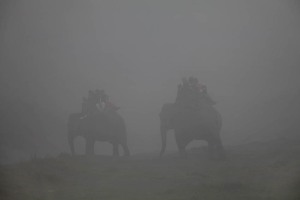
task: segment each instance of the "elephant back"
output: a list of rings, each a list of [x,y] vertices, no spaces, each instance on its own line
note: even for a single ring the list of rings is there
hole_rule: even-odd
[[[175,116],[173,117],[174,125],[174,129],[195,130],[205,130],[205,131],[209,130],[209,132],[215,133],[219,134],[222,124],[221,116],[220,114],[214,107],[210,106],[204,106],[199,109],[188,109],[181,107],[177,107]]]
[[[125,124],[123,119],[117,112],[113,111],[109,111],[109,112],[105,111],[101,111],[96,114],[87,117],[83,119],[81,119],[79,126],[80,132],[98,135],[100,134],[98,133],[112,135],[116,135],[125,133]]]

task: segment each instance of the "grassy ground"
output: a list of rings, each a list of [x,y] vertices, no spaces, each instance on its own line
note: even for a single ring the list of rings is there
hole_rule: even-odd
[[[133,156],[127,159],[123,158],[118,159],[107,156],[86,157],[82,156],[71,157],[67,155],[62,155],[55,158],[44,158],[0,167],[0,199],[15,200],[20,199],[24,200],[53,199],[73,200],[86,199],[91,200],[96,199],[113,200],[118,199],[127,200],[196,200],[201,199],[205,200],[216,199],[227,200],[240,199],[247,200],[272,199],[276,200],[289,199],[293,200],[300,199],[300,161],[299,157],[300,151],[300,143],[288,141],[272,141],[263,143],[254,143],[241,146],[227,147],[228,160],[224,161],[211,160],[207,158],[204,149],[194,149],[190,151],[188,159],[181,159],[175,154],[168,155],[160,159],[155,156]]]

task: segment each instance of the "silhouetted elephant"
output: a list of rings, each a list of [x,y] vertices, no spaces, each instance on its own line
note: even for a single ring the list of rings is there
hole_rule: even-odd
[[[225,156],[220,136],[220,132],[222,124],[222,120],[220,115],[212,106],[208,105],[204,105],[199,109],[193,109],[176,106],[174,103],[167,103],[163,105],[160,114],[160,127],[162,142],[162,146],[160,156],[162,156],[165,151],[166,147],[167,134],[168,130],[174,130],[176,142],[181,156],[186,157],[186,152],[185,147],[193,140],[207,140],[210,152],[216,155],[220,158],[224,158]]]
[[[82,113],[74,113],[69,116],[68,125],[68,140],[72,155],[76,154],[74,153],[74,138],[77,136],[83,136],[86,140],[86,154],[94,154],[94,147],[95,141],[107,141],[113,145],[113,155],[118,157],[119,153],[119,145],[123,146],[124,154],[125,156],[129,156],[130,153],[127,144],[126,128],[125,123],[122,117],[116,112],[111,111],[111,112],[102,111],[92,116],[88,116],[82,119]]]

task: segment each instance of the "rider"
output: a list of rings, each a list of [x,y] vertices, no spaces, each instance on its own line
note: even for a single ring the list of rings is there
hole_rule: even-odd
[[[95,114],[97,110],[97,105],[96,107],[97,102],[97,98],[95,94],[92,90],[89,90],[88,93],[88,98],[83,97],[82,108],[82,112],[81,110],[82,117],[79,119],[83,119],[87,117],[87,116],[91,116]]]
[[[82,105],[81,108],[82,108],[81,113],[82,115],[86,115],[88,111],[88,102],[87,98],[83,97]]]
[[[83,97],[83,100],[81,106],[81,115],[80,119],[82,119],[87,117],[88,109],[88,103],[87,98]]]
[[[178,85],[176,101],[177,104],[184,107],[195,107],[196,105],[197,100],[196,99],[196,94],[194,90],[192,89],[190,81],[186,78],[184,77],[182,80],[182,84],[180,84]]]
[[[208,94],[207,90],[207,86],[203,84],[200,84],[198,79],[195,77],[191,77],[193,76],[189,77],[189,82],[192,90],[193,90],[197,97],[197,101],[200,102],[202,100],[204,100],[204,102],[209,104],[211,105],[215,105],[216,103]]]
[[[119,109],[121,107],[119,107],[114,104],[109,100],[109,96],[106,94],[105,90],[97,90],[96,93],[98,95],[101,108],[103,109],[101,110],[111,111],[111,110],[115,111]]]
[[[106,94],[105,94],[104,90],[98,90],[98,88],[95,92],[95,93],[97,100],[96,106],[99,111],[103,111],[105,108],[105,101],[103,100]]]
[[[187,107],[193,108],[201,106],[201,102],[203,102],[207,103],[211,105],[215,105],[216,104],[207,93],[207,89],[206,85],[200,84],[197,78],[190,76],[188,80],[185,78],[182,79],[182,84],[179,84],[178,87],[177,95],[176,99],[176,103],[182,106]]]
[[[186,88],[187,90],[188,83],[187,79],[185,78],[186,77],[182,78],[182,83],[180,83],[177,87],[177,94],[175,102],[180,105],[184,104],[185,96],[186,96],[185,94]]]
[[[95,90],[96,91],[89,90],[88,94],[88,98],[83,97],[82,108],[82,112],[81,110],[82,116],[80,119],[83,119],[87,117],[88,116],[92,116],[98,113],[98,112],[107,111],[117,111],[119,108],[109,101],[109,96],[106,94],[104,90],[97,90],[99,89]]]
[[[196,77],[192,77],[192,75],[189,79],[190,84],[193,91],[197,94],[198,102],[201,102],[199,101],[204,100],[204,102],[209,104],[211,105],[215,105],[216,103],[208,94],[207,90],[207,86],[203,84],[200,84],[198,79]]]

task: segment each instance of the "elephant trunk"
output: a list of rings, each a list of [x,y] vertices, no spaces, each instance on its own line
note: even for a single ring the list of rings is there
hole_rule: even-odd
[[[166,126],[165,128],[162,124],[160,128],[162,143],[162,145],[160,153],[160,157],[162,156],[165,151],[166,147],[167,137],[167,131]]]

